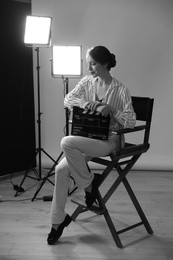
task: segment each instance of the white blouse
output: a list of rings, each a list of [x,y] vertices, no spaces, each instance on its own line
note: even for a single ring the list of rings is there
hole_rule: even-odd
[[[112,82],[107,91],[105,96],[101,102],[108,104],[112,112],[110,124],[110,131],[119,129],[120,128],[134,128],[136,120],[136,115],[133,108],[130,93],[128,89],[117,80],[113,78]],[[67,107],[71,110],[75,106],[84,107],[87,102],[93,101],[97,101],[96,91],[97,91],[98,78],[93,78],[90,74],[81,79],[74,89],[65,96],[64,103],[65,107]]]

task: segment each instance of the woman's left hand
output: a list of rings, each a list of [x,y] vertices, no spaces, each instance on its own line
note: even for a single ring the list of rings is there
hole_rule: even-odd
[[[109,105],[105,104],[103,104],[101,105],[96,108],[97,112],[100,112],[102,115],[106,117],[107,116],[112,114],[110,113],[112,113],[110,108]]]

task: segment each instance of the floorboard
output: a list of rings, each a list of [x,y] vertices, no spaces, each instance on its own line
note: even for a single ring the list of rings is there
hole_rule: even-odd
[[[38,195],[37,199],[32,202],[31,201],[39,182],[27,177],[23,185],[25,192],[18,197],[14,197],[15,192],[9,178],[0,178],[0,260],[80,260],[111,260],[115,259],[120,260],[173,260],[173,176],[172,172],[146,171],[131,171],[129,175],[128,179],[154,231],[154,235],[148,235],[143,225],[120,235],[124,248],[122,249],[117,248],[104,219],[103,216],[97,216],[93,213],[88,212],[82,214],[64,230],[63,236],[60,239],[54,246],[48,246],[46,240],[51,227],[49,222],[51,201],[43,202],[43,197],[47,195],[52,195],[53,186],[47,181]],[[117,230],[125,227],[138,221],[138,217],[134,208],[123,186],[120,186],[111,197],[107,204],[111,216]],[[71,215],[77,206],[71,202],[72,197],[83,199],[83,192],[79,191],[68,198],[66,211]],[[108,179],[101,188],[101,192],[105,192],[116,176],[116,172],[112,172]],[[20,184],[22,177],[20,174],[12,178],[13,184]]]

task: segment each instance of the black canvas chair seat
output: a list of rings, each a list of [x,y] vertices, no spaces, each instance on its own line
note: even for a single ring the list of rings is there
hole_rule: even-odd
[[[114,181],[111,186],[106,193],[103,196],[98,188],[97,199],[97,205],[89,207],[78,202],[73,199],[72,201],[78,205],[76,209],[72,215],[72,219],[75,221],[79,214],[83,213],[87,211],[91,211],[99,215],[103,215],[109,228],[117,247],[122,248],[123,246],[119,236],[120,234],[137,227],[143,225],[146,229],[149,234],[154,233],[138,201],[127,179],[127,175],[130,171],[134,165],[143,153],[147,152],[150,146],[149,141],[149,136],[151,123],[153,104],[154,100],[150,98],[142,97],[132,97],[133,106],[137,117],[137,121],[140,121],[141,125],[137,126],[132,129],[121,129],[115,132],[119,136],[121,141],[121,135],[126,135],[130,133],[135,133],[139,131],[143,131],[143,138],[139,144],[125,143],[125,146],[123,148],[119,147],[118,151],[114,152],[106,157],[104,158],[95,157],[90,161],[106,166],[101,175],[101,181],[100,185],[102,185],[112,170],[116,169],[118,176]],[[106,204],[109,199],[121,183],[123,184],[138,214],[140,218],[140,222],[134,224],[121,230],[117,231],[106,206]]]

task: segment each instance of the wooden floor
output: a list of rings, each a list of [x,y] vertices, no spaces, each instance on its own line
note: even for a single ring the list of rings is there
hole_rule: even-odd
[[[14,260],[92,260],[110,260],[114,259],[119,260],[169,260],[173,259],[173,172],[166,172],[132,171],[128,178],[154,231],[154,235],[148,235],[143,225],[120,235],[124,248],[122,249],[117,248],[103,217],[104,216],[97,216],[92,213],[86,213],[82,214],[64,230],[63,235],[55,246],[48,246],[46,241],[50,228],[49,218],[51,202],[46,202],[42,200],[43,196],[51,195],[54,187],[48,182],[46,182],[39,194],[37,200],[30,202],[35,192],[38,182],[27,178],[24,183],[23,187],[27,190],[18,197],[14,197],[15,192],[8,178],[0,180],[0,195],[2,196],[0,200],[0,260],[5,260],[9,259]],[[107,205],[116,228],[118,230],[136,222],[138,218],[127,194],[121,185],[111,198]],[[72,202],[69,196],[66,210],[70,215],[77,206]],[[116,172],[113,172],[102,188],[102,193],[109,185],[116,176]],[[19,184],[21,180],[22,176],[13,177],[14,184]],[[79,199],[83,198],[83,191],[73,195]]]

